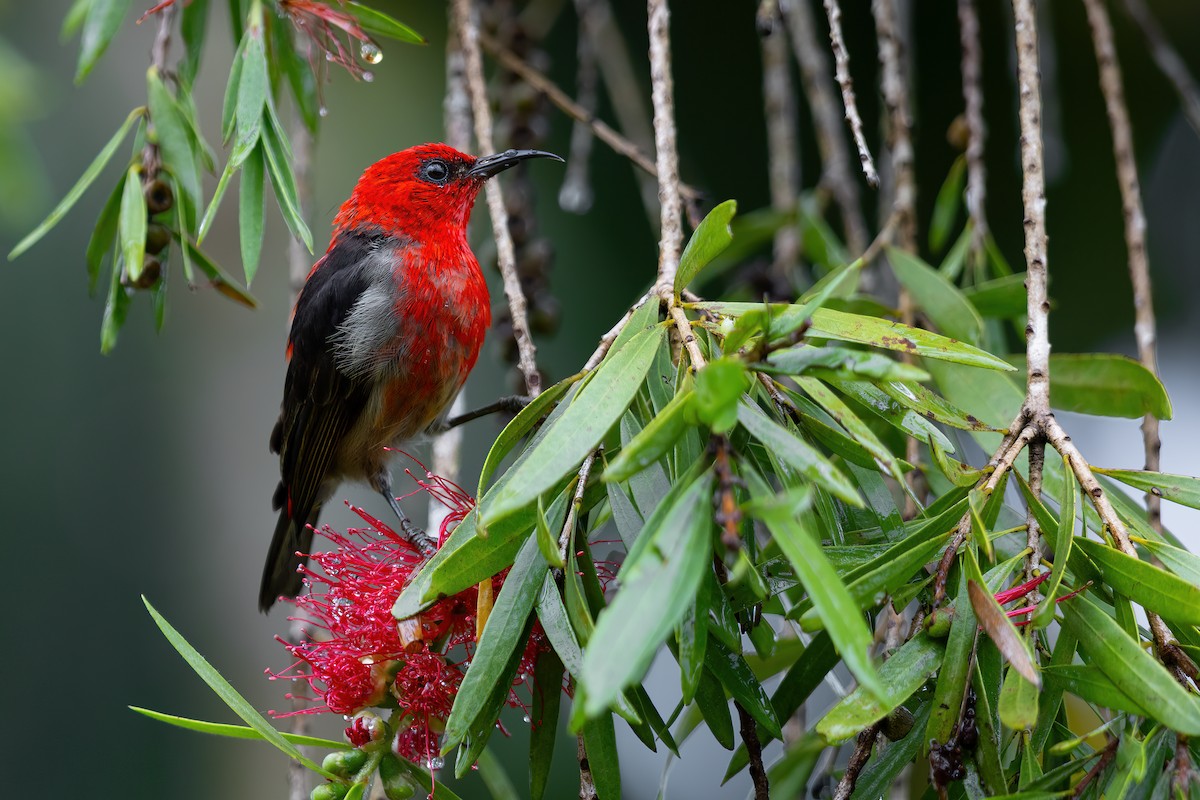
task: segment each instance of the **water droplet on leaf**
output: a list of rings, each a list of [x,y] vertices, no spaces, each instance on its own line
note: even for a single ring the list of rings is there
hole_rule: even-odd
[[[379,47],[372,43],[368,42],[361,45],[360,54],[363,60],[371,64],[377,64],[381,62],[382,58],[382,53]]]

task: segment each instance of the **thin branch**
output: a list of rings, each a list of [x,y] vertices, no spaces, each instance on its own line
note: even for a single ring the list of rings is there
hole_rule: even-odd
[[[840,23],[841,13],[837,0],[823,0],[830,27],[830,39],[835,61],[835,77],[841,90],[846,120],[850,127],[864,175],[869,185],[878,188],[879,178],[863,132],[863,125],[857,106],[853,84],[849,69],[849,55],[845,43]]]
[[[1024,570],[1024,581],[1028,582],[1034,579],[1042,558],[1042,545],[1041,530],[1031,503],[1026,516],[1027,549]],[[1035,497],[1041,497],[1045,460],[1045,439],[1036,435],[1029,444],[1028,481],[1031,494]],[[1030,596],[1032,605],[1036,605],[1041,594],[1035,589]]]
[[[584,34],[591,40],[607,95],[619,127],[639,151],[648,152],[653,145],[653,131],[644,96],[627,44],[619,29],[613,22],[609,0],[579,0],[587,5],[588,10],[581,20]],[[658,235],[659,211],[656,181],[643,171],[635,169],[634,173],[642,200],[654,235]],[[695,198],[689,200],[689,207],[699,204]]]
[[[479,42],[502,66],[518,75],[533,88],[544,95],[553,104],[573,119],[589,126],[596,137],[657,180],[658,174],[655,164],[637,146],[606,123],[596,118],[576,102],[545,76],[513,53],[486,32],[479,32]],[[680,183],[679,188],[691,203],[704,197],[700,191],[686,184]]]
[[[594,138],[590,125],[577,119],[572,128],[569,152],[565,174],[558,197],[560,207],[573,213],[584,214],[592,207],[593,193],[589,177],[590,171],[589,164]],[[594,41],[586,33],[587,17],[594,12],[594,0],[575,0],[575,7],[578,20],[577,49],[576,92],[579,106],[589,117],[594,118],[598,100],[598,75]]]
[[[580,777],[580,783],[579,800],[598,800],[598,795],[590,768],[590,765],[582,732],[577,736],[577,754]]]
[[[798,63],[803,87],[812,115],[817,144],[823,167],[822,183],[828,187],[841,214],[848,247],[851,252],[861,252],[867,245],[869,236],[861,208],[859,192],[850,170],[848,149],[845,142],[840,112],[835,95],[836,90],[825,48],[819,44],[813,13],[807,0],[780,0],[780,9],[787,24],[794,55]]]
[[[762,60],[764,111],[766,117],[769,179],[772,209],[786,213],[793,213],[799,196],[801,182],[796,112],[786,37],[782,24],[779,0],[763,0],[758,13],[758,27]],[[772,272],[785,282],[796,266],[799,257],[800,243],[798,227],[793,224],[779,227],[774,239]]]
[[[892,199],[892,209],[899,217],[897,224],[897,244],[906,251],[916,252],[916,190],[913,172],[914,158],[911,115],[909,107],[908,84],[904,62],[904,47],[896,15],[895,0],[873,0],[872,8],[878,39],[882,92],[887,112],[888,145],[894,188]]]
[[[1156,342],[1156,325],[1146,245],[1146,225],[1134,152],[1132,132],[1123,89],[1121,73],[1109,17],[1103,3],[1098,0],[1084,0],[1099,69],[1099,81],[1112,131],[1115,164],[1122,200],[1125,237],[1135,310],[1134,330],[1140,362],[1152,373],[1157,374]],[[1158,418],[1148,413],[1143,420],[1142,427],[1146,470],[1156,471],[1160,469],[1161,442]],[[1161,498],[1146,492],[1145,499],[1150,525],[1161,532]]]
[[[1115,758],[1120,740],[1115,737],[1109,737],[1108,744],[1101,753],[1099,760],[1094,764],[1074,788],[1071,798],[1078,798],[1082,797],[1089,784],[1109,766]]]
[[[983,115],[982,62],[979,33],[979,22],[974,0],[958,0],[957,5],[962,53],[961,66],[967,135],[965,154],[967,167],[966,204],[972,224],[970,251],[975,259],[983,254],[988,227],[985,209],[986,175],[984,160],[984,145],[986,130]]]
[[[1124,0],[1126,10],[1141,29],[1147,40],[1152,56],[1159,68],[1173,85],[1180,98],[1182,109],[1188,122],[1196,133],[1200,136],[1200,89],[1192,77],[1185,62],[1172,46],[1143,0]]]
[[[864,730],[859,734],[855,746],[842,777],[837,786],[833,795],[833,800],[848,800],[853,793],[859,775],[869,759],[880,729],[880,723],[875,723]]]
[[[536,350],[529,328],[524,293],[516,270],[514,248],[508,225],[508,218],[499,182],[490,180],[486,185],[487,200],[496,244],[498,265],[509,306],[514,336],[518,350],[518,366],[523,375],[527,394],[535,396],[541,392],[541,381],[536,362]],[[491,114],[483,71],[478,20],[473,11],[471,0],[454,0],[453,10],[465,61],[467,86],[473,112],[475,132],[480,149],[486,153],[494,152]]]
[[[735,701],[734,705],[738,714],[741,737],[746,747],[749,761],[749,770],[753,783],[755,800],[770,800],[770,792],[768,778],[762,756],[762,747],[757,732],[755,721],[748,712],[739,702]]]
[[[682,307],[677,305],[671,305],[670,313],[681,342],[688,352],[693,370],[699,370],[705,366],[706,360],[700,350],[698,342]]]
[[[577,518],[582,507],[587,482],[594,463],[602,447],[598,447],[591,451],[584,460],[577,474],[577,482],[572,502],[565,517],[559,538],[559,549],[562,560],[565,564],[568,560],[567,549],[570,545],[571,535],[575,527]]]
[[[678,269],[682,243],[681,206],[671,64],[669,29],[669,12],[667,0],[648,0],[648,26],[653,115],[661,227],[657,276],[655,291],[660,297],[668,298],[672,296],[675,276]]]

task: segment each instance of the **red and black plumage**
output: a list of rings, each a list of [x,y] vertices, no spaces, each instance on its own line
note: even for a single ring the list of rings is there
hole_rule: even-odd
[[[426,144],[393,154],[368,168],[337,215],[328,251],[314,266],[297,300],[287,347],[288,365],[280,416],[271,437],[271,449],[280,455],[280,481],[272,503],[280,514],[263,573],[258,606],[265,612],[280,595],[293,596],[302,589],[301,567],[321,508],[343,480],[365,480],[382,493],[404,521],[391,489],[386,448],[424,432],[452,401],[477,359],[491,315],[486,283],[466,240],[466,226],[476,195],[486,179],[525,158],[553,155],[539,151],[512,151],[477,159],[440,144]]]

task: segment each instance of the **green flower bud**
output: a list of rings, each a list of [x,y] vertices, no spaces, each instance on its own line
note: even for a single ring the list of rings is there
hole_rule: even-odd
[[[359,771],[366,762],[368,755],[359,749],[335,751],[327,755],[322,762],[323,769],[340,777],[349,777]]]
[[[416,794],[417,787],[405,769],[394,755],[388,754],[381,761],[379,767],[379,773],[386,800],[408,800]]]
[[[350,787],[346,784],[338,782],[329,782],[318,786],[310,793],[310,800],[342,800],[348,792]]]

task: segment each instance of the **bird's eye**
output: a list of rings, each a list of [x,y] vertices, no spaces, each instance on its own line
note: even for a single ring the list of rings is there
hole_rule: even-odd
[[[450,173],[449,167],[444,161],[438,160],[433,160],[424,165],[421,171],[421,177],[426,181],[437,184],[444,184],[448,180]]]

